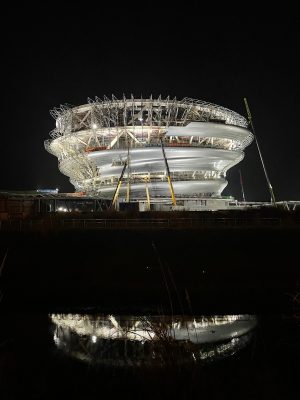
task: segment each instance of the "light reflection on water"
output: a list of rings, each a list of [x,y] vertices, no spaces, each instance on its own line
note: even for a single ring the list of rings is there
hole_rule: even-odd
[[[51,314],[50,318],[53,325],[53,338],[56,346],[66,354],[87,362],[113,366],[139,366],[146,365],[150,366],[196,362],[200,363],[212,361],[232,355],[249,344],[257,323],[256,315],[248,315],[202,316],[192,318],[188,316],[130,316],[75,314]]]

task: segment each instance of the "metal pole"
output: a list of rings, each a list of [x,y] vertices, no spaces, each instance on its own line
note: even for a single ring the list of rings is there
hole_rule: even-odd
[[[127,192],[126,201],[129,202],[130,202],[130,168],[129,151],[129,137],[128,139],[128,145],[127,162]]]
[[[147,182],[147,180],[145,184],[146,188],[147,203],[148,205],[148,211],[150,211],[150,197],[149,190]]]
[[[176,199],[172,183],[171,179],[170,172],[166,156],[165,152],[162,138],[160,138],[162,151],[165,163],[167,175],[167,177],[169,185],[171,196],[173,206],[176,206]]]
[[[114,207],[117,200],[118,196],[122,181],[127,165],[127,160],[126,160],[120,176],[118,182],[113,198],[111,205],[111,209],[112,208]]]
[[[256,133],[255,135],[255,130],[253,122],[252,117],[248,103],[246,98],[244,98],[244,101],[246,109],[248,115],[248,119],[251,126],[254,137],[258,151],[259,155],[267,182],[268,188],[271,196],[271,200],[274,206],[276,207],[276,201],[272,186],[268,176],[267,172],[263,159],[259,144],[257,138]]]
[[[241,171],[239,168],[239,172],[241,187],[243,202],[247,201],[245,199],[245,195],[243,185],[243,183]]]

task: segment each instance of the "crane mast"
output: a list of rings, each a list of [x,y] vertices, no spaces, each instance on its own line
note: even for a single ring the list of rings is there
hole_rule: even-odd
[[[264,172],[268,187],[271,196],[271,200],[274,206],[276,207],[276,201],[273,189],[269,178],[267,172],[263,159],[262,155],[258,141],[255,131],[254,124],[252,118],[252,117],[248,103],[246,98],[244,98],[244,101],[248,117],[249,124],[250,124],[252,129],[252,133],[253,133],[257,148]]]

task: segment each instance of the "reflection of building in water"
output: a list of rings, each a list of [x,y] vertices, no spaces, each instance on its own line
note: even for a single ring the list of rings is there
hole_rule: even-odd
[[[192,319],[176,316],[172,318],[167,316],[153,316],[149,317],[89,315],[52,314],[51,319],[54,325],[54,340],[57,347],[72,356],[82,360],[115,366],[132,365],[159,365],[175,359],[177,363],[210,360],[231,355],[248,344],[256,324],[256,317],[247,315],[235,315],[204,317]]]

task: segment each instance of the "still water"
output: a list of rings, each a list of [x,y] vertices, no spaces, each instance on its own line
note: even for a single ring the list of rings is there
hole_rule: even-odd
[[[257,319],[255,315],[243,315],[183,316],[157,315],[147,316],[90,314],[49,314],[54,345],[66,356],[92,364],[98,364],[115,367],[133,367],[175,365],[213,362],[233,355],[250,344],[257,324]]]
[[[297,320],[284,318],[278,314],[257,316],[247,314],[219,315],[128,315],[99,313],[91,309],[73,313],[39,313],[26,310],[2,313],[0,335],[0,399],[7,399],[81,399],[116,398],[128,399],[185,399],[205,397],[209,399],[279,399],[290,398],[299,382],[299,325]]]

